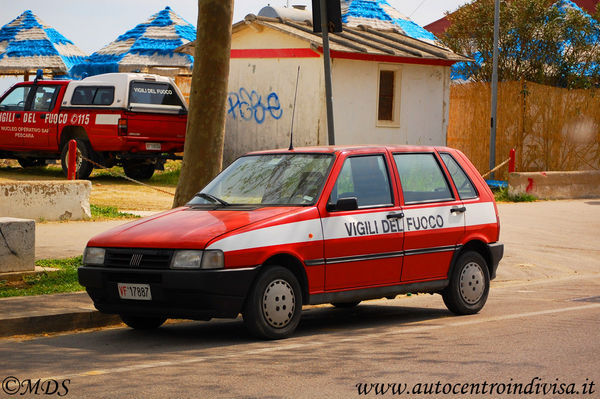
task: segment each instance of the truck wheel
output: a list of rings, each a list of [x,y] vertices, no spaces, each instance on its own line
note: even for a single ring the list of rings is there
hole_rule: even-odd
[[[459,315],[475,314],[481,310],[485,304],[488,296],[490,284],[489,270],[485,260],[478,252],[469,251],[460,255],[454,268],[451,276],[449,285],[442,291],[442,296],[445,304],[450,311]]]
[[[153,163],[149,163],[142,161],[125,161],[123,164],[125,175],[133,179],[140,180],[147,180],[151,178],[157,166]]]
[[[352,308],[357,306],[362,301],[354,301],[350,302],[339,302],[331,303],[334,307],[339,308]]]
[[[76,169],[76,179],[87,179],[90,175],[93,169],[93,165],[82,158],[90,159],[93,152],[88,142],[76,138],[77,146]],[[69,144],[68,140],[63,146],[61,154],[61,166],[65,177],[68,176],[68,164]]]
[[[302,295],[299,282],[291,271],[279,266],[275,266],[264,271],[254,284],[246,300],[243,312],[244,323],[249,331],[257,337],[268,339],[279,339],[288,337],[294,332],[299,323],[302,309]]]
[[[120,315],[120,317],[125,324],[130,327],[135,329],[144,330],[154,329],[159,327],[168,319],[163,317],[147,317],[128,315]]]
[[[18,158],[17,160],[20,165],[24,168],[35,167],[45,166],[45,161],[44,159],[32,158]]]

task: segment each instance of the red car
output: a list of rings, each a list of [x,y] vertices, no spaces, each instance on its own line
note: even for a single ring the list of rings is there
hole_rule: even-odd
[[[503,244],[499,243],[500,224],[493,195],[475,168],[460,151],[443,147],[362,146],[303,148],[250,153],[236,160],[192,199],[187,205],[115,228],[90,240],[84,254],[83,266],[79,268],[79,279],[101,312],[120,314],[124,322],[134,328],[157,328],[168,318],[209,319],[215,317],[237,317],[240,312],[248,329],[257,336],[273,339],[289,336],[298,326],[303,305],[329,303],[339,307],[353,307],[363,300],[395,296],[406,293],[440,293],[449,310],[457,314],[475,314],[484,306],[503,251]]]

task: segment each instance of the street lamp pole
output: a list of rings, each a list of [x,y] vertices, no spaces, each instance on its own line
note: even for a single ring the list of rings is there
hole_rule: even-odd
[[[491,111],[491,121],[490,144],[490,155],[489,164],[490,170],[494,169],[496,165],[496,140],[497,118],[497,105],[498,83],[498,53],[499,31],[499,21],[500,17],[499,13],[500,7],[500,0],[495,0],[494,28],[493,59],[492,84]],[[489,178],[494,179],[494,173],[491,173]]]

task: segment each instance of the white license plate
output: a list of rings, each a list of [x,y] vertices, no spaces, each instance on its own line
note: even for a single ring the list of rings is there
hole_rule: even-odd
[[[159,143],[145,143],[146,150],[151,151],[160,151],[161,149],[161,144]]]
[[[152,300],[150,286],[147,284],[132,284],[118,283],[117,285],[120,298],[123,299],[146,300]]]

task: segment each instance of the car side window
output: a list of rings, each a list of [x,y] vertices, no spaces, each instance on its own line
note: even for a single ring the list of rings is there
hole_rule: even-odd
[[[31,87],[29,86],[20,86],[11,91],[2,101],[0,104],[0,110],[5,111],[23,111],[25,107],[25,103],[29,94]]]
[[[465,172],[451,154],[447,153],[441,153],[440,155],[449,172],[454,183],[456,187],[460,198],[463,199],[468,199],[477,198],[478,196],[477,190]]]
[[[405,203],[449,201],[454,199],[444,174],[434,154],[432,153],[402,153],[393,155],[399,175]]]
[[[358,207],[392,206],[393,202],[391,192],[389,175],[387,169],[385,159],[383,155],[373,155],[371,156],[356,156],[347,158],[339,174],[335,185],[332,191],[329,202],[334,204],[341,198],[357,197]]]
[[[49,112],[52,108],[53,103],[57,92],[58,92],[59,86],[38,86],[34,96],[33,102],[31,107],[33,111],[45,112]]]

